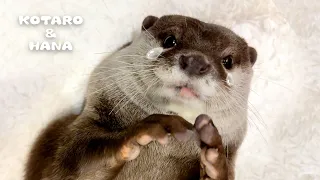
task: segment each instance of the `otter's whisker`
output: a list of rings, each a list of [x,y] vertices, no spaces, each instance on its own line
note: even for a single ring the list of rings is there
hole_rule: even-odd
[[[134,64],[130,66],[129,65],[127,66],[123,66],[116,68],[107,67],[103,66],[95,69],[126,69],[130,68],[131,71],[132,69],[135,70],[132,68],[139,67],[159,67],[155,65],[140,64]]]
[[[94,81],[89,81],[92,82],[96,82],[96,81],[108,79],[113,77],[117,77],[118,75],[125,74],[128,76],[137,74],[137,75],[142,72],[153,72],[154,70],[155,69],[139,70],[129,72],[124,70],[117,69],[117,73],[113,73],[112,75],[108,76],[98,79],[97,79]],[[98,76],[98,75],[103,74],[107,71],[102,71],[104,72],[101,72],[93,74],[92,78],[93,77]],[[112,71],[111,69],[110,72]]]
[[[259,121],[261,117],[261,120],[264,126],[266,126],[265,122],[263,121],[262,117],[253,105],[249,100],[247,100],[248,104],[248,109],[249,107],[251,111],[251,107],[250,107],[251,105],[253,109],[254,108],[255,111],[252,111],[252,114],[253,112],[256,116],[258,120],[259,118]],[[243,95],[235,90],[233,90],[233,94],[234,92],[239,99],[240,97],[242,101],[244,101],[248,98],[244,97],[243,96]]]
[[[229,112],[235,114],[237,114],[232,111],[238,112],[236,111],[240,111],[239,108],[243,110],[245,110],[248,108],[245,105],[241,104],[238,103],[240,102],[230,94],[226,96],[225,93],[226,95],[226,91],[219,87],[219,89],[224,95],[225,98],[228,97],[228,99],[231,105],[232,108],[233,105],[232,104],[236,105],[236,107],[232,109],[233,110]],[[250,117],[249,119],[249,122],[253,123],[253,124],[260,133],[263,138],[264,139],[265,139],[261,132],[259,128],[255,123],[254,121],[250,121]],[[241,102],[243,102],[243,100],[239,101]],[[248,117],[243,117],[246,118]]]
[[[284,88],[292,92],[295,92],[291,89],[289,89],[289,88],[275,82],[271,80],[260,78],[262,77],[256,77],[256,78],[269,82],[273,83],[273,84]]]
[[[115,108],[125,99],[123,98],[120,100],[119,101],[110,112],[111,114]],[[151,74],[154,72],[148,72],[150,73],[145,73],[142,75],[140,76],[146,78]],[[131,86],[130,87],[131,83],[129,80],[129,85],[128,86],[124,88],[124,90],[130,88]],[[115,83],[119,84],[121,82],[117,81]],[[111,95],[110,93],[109,95]]]
[[[93,54],[108,54],[106,53],[110,54],[114,52],[98,52]]]
[[[260,96],[257,92],[250,88],[250,91],[254,93],[255,94],[260,97]]]
[[[113,86],[120,83],[130,82],[130,80],[129,80],[125,77],[130,77],[135,74],[140,74],[137,72],[133,72],[131,73],[126,73],[124,77],[123,75],[122,78],[117,79],[116,81],[112,81],[112,83],[107,85],[108,86],[103,86],[106,88],[111,87],[109,86]],[[144,71],[147,73],[144,73],[144,76],[151,75],[154,73],[150,70],[151,71]],[[102,78],[102,81],[104,81],[104,79],[107,79],[111,77],[112,76],[109,76],[105,78]],[[117,74],[118,77],[120,75],[118,74]],[[120,74],[121,76],[121,72]]]
[[[124,103],[124,105],[120,107],[118,111],[115,112],[115,114],[116,114],[130,102],[130,100],[131,100],[140,93],[139,92],[138,90],[137,92],[136,92],[128,99],[126,103]],[[123,100],[123,99],[119,101],[111,111],[111,113],[110,111],[111,114],[115,107],[117,107]],[[148,74],[144,74],[144,79],[148,78]],[[148,89],[155,84],[151,84],[147,89]],[[142,94],[144,94],[143,92]],[[130,94],[131,96],[131,93]]]
[[[108,85],[101,88],[87,95],[90,96],[106,89],[110,87],[114,87],[117,83],[120,83],[128,81],[131,82],[127,79],[125,78],[127,77],[131,77],[133,73],[125,73],[123,77],[122,75],[122,78],[116,80],[118,81],[114,81],[110,84],[108,84]],[[108,77],[99,79],[95,81],[91,82],[88,83],[98,82],[96,81],[102,81],[107,78],[110,78],[111,76]],[[113,91],[113,89],[111,88],[107,91],[105,92],[108,93],[109,91]],[[154,72],[148,72],[151,74]],[[119,76],[119,74],[115,75],[118,76]]]
[[[93,74],[95,75],[104,74],[104,73],[113,72],[118,72],[116,71],[123,72],[140,72],[154,70],[153,68],[147,69],[143,69],[141,70],[136,68],[132,68],[135,66],[126,66],[124,67],[113,68],[105,67],[98,68],[96,69],[101,69],[101,71],[97,73]],[[155,67],[153,66],[140,66],[143,67]],[[108,70],[103,70],[106,69]],[[138,65],[137,67],[139,67]]]
[[[131,100],[140,93],[139,92],[138,90],[137,92],[130,97],[127,101],[128,102],[124,103],[124,105],[120,107],[118,111],[114,113],[116,114],[127,105],[130,101]],[[150,86],[148,86],[147,90],[144,92],[148,92],[146,91],[151,87],[157,83],[152,83]],[[145,93],[142,93],[144,96],[145,98]],[[156,82],[158,81],[156,78]]]
[[[146,29],[144,25],[142,25],[142,28],[146,31],[144,32],[148,32],[146,33],[155,40],[156,38]]]
[[[116,59],[118,59],[124,57],[140,57],[145,58],[145,56],[139,55],[120,55],[122,56],[117,56]]]
[[[251,115],[248,115],[248,119],[249,123],[251,122],[258,131],[261,136],[265,141],[266,142],[267,142],[261,131],[259,127],[255,122],[255,120],[254,120],[249,116]],[[247,109],[252,112],[255,116],[262,124],[265,128],[265,124],[263,120],[261,122],[259,116],[256,114],[255,113],[250,107],[249,105],[247,106],[243,106],[243,109],[249,108]],[[238,95],[234,95],[237,96],[241,101],[245,101],[244,100],[240,98],[243,98],[239,93]],[[231,96],[232,99],[236,99],[235,98]],[[237,92],[232,92],[235,93]]]

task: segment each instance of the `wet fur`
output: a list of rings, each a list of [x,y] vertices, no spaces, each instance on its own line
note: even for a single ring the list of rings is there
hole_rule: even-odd
[[[76,117],[67,117],[53,122],[45,129],[35,142],[26,166],[25,180],[43,180],[90,179],[94,180],[119,179],[199,179],[200,167],[199,156],[200,150],[195,140],[181,143],[172,138],[168,145],[164,147],[155,142],[142,149],[139,157],[118,167],[113,167],[115,150],[121,146],[121,140],[130,129],[137,123],[152,114],[178,114],[194,124],[195,117],[184,117],[184,113],[166,107],[171,103],[183,105],[190,109],[205,106],[205,109],[199,108],[199,114],[206,113],[212,118],[221,135],[228,159],[229,173],[229,179],[234,179],[233,166],[237,150],[245,136],[247,123],[247,100],[252,72],[251,68],[256,58],[256,52],[242,39],[229,30],[221,26],[204,23],[192,18],[180,16],[165,16],[160,19],[150,16],[143,23],[144,27],[141,35],[102,62],[94,71],[91,76],[87,94],[85,107],[80,115]],[[175,54],[184,52],[191,53],[203,53],[209,57],[215,70],[212,76],[203,78],[200,82],[191,82],[202,87],[219,86],[219,89],[211,89],[218,95],[210,98],[210,93],[201,100],[183,101],[169,96],[165,96],[166,90],[161,82],[166,81],[175,84],[175,78],[185,79],[189,78],[177,70],[175,76],[168,80],[176,64],[174,60]],[[166,51],[157,61],[147,61],[144,57],[149,50],[161,45],[161,40],[169,33],[174,33],[182,43],[176,50]],[[225,85],[226,71],[221,65],[221,57],[231,53],[235,56],[235,68],[232,73],[236,73],[236,83],[232,89]],[[219,93],[223,87],[224,94]],[[173,93],[169,89],[167,94]]]

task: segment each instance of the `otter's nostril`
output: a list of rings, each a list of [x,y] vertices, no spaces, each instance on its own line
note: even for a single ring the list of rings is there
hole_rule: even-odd
[[[208,68],[208,66],[204,67],[202,67],[199,72],[201,73],[201,74],[206,72]]]
[[[181,55],[179,62],[180,66],[182,69],[186,69],[188,66],[188,62],[187,58],[183,55]]]
[[[211,65],[207,62],[203,56],[197,55],[192,55],[184,56],[186,55],[181,55],[179,61],[180,68],[190,75],[203,75],[207,74],[210,70],[211,69]]]
[[[202,74],[207,73],[210,69],[210,65],[208,64],[206,65],[204,65],[204,66],[200,68],[199,73]]]

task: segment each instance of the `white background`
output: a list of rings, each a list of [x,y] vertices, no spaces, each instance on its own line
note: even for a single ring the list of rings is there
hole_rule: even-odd
[[[271,180],[295,179],[302,180],[320,179],[320,81],[319,37],[320,23],[320,5],[318,0],[238,0],[182,0],[178,1],[160,0],[95,0],[57,0],[53,1],[37,0],[1,0],[0,5],[0,141],[0,180],[21,180],[26,156],[32,142],[41,128],[57,114],[76,111],[81,104],[88,75],[94,66],[108,53],[129,40],[134,30],[139,30],[143,19],[147,15],[180,14],[192,16],[208,22],[217,23],[232,28],[258,50],[258,60],[255,66],[255,72],[250,99],[250,126],[248,135],[241,149],[237,163],[237,179],[244,180],[258,179]],[[56,41],[71,41],[74,46],[73,52],[30,52],[27,45],[31,41],[45,41],[45,29],[51,27],[37,26],[19,26],[18,15],[73,15],[81,15],[84,19],[82,26],[53,27],[57,35]]]

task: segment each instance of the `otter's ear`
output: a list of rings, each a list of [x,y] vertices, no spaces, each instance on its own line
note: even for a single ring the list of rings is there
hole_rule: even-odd
[[[253,66],[255,63],[257,59],[257,52],[253,47],[249,47],[249,54],[250,58],[249,56],[251,64]]]
[[[141,29],[143,30],[141,31],[144,31],[148,29],[152,26],[153,26],[155,22],[160,18],[153,16],[149,15],[151,16],[148,16],[143,20]]]

